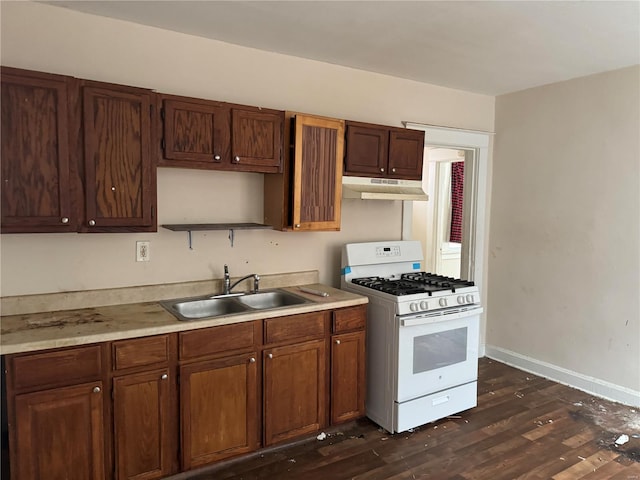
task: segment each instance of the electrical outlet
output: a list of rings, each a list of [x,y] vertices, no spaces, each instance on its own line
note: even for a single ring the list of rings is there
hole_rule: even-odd
[[[150,241],[136,241],[136,262],[146,262],[150,261]]]

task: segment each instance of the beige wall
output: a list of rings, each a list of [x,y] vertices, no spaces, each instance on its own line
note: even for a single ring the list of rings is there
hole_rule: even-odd
[[[26,2],[1,2],[1,64],[104,81],[152,88],[164,92],[399,126],[402,120],[480,130],[493,130],[494,98],[287,56],[270,53],[115,20],[83,14],[48,5]],[[186,234],[163,230],[150,234],[123,234],[1,235],[1,292],[3,296],[197,280],[221,276],[223,263],[228,263],[233,275],[318,269],[324,283],[338,285],[341,245],[351,242],[401,238],[401,202],[344,200],[341,232],[291,233],[256,231],[236,231],[235,246],[231,249],[226,232],[199,232],[194,234],[194,250],[188,250]],[[262,175],[165,169],[158,170],[158,223],[262,221]],[[151,240],[151,262],[135,263],[135,240]]]
[[[496,132],[493,165],[489,262],[487,348],[494,347],[615,385],[640,393],[640,67],[633,67],[497,97],[496,103]]]

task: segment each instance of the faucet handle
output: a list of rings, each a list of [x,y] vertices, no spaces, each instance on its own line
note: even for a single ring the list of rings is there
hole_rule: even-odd
[[[229,272],[228,265],[226,264],[224,264],[224,273],[225,277],[228,277],[229,276]]]
[[[260,276],[256,274],[254,274],[254,293],[257,293],[259,289],[259,286]]]

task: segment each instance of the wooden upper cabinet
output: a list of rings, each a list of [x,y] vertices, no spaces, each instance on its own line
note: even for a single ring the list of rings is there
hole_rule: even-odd
[[[232,122],[232,134],[231,161],[234,170],[253,171],[268,173],[274,173],[280,171],[282,163],[282,148],[284,112],[270,111],[259,109],[251,109],[233,108],[231,112]]]
[[[405,179],[417,180],[421,180],[422,176],[424,149],[424,140],[425,136],[424,131],[405,129],[396,129],[390,131],[389,144],[389,163],[388,168],[390,177],[397,177]]]
[[[345,175],[359,175],[382,176],[386,176],[387,165],[389,137],[387,128],[380,127],[380,128],[355,125],[347,124],[346,142]]]
[[[344,121],[308,115],[287,113],[285,137],[291,140],[291,149],[287,150],[283,174],[265,176],[264,204],[265,222],[277,229],[298,231],[341,230],[342,163],[344,154]]]
[[[158,165],[172,167],[225,170],[265,173],[273,173],[281,170],[283,127],[284,112],[200,99],[162,94],[159,97],[161,106],[155,129],[159,138],[159,148]]]
[[[165,95],[161,95],[161,109],[159,126],[161,142],[161,153],[158,160],[158,165],[200,169],[219,168],[222,164],[230,164],[230,109],[222,103],[210,101]]]
[[[346,122],[346,151],[344,167],[344,175],[383,178],[390,178],[412,180],[421,180],[422,176],[424,144],[424,132],[422,131],[366,124],[355,122]]]
[[[134,231],[156,231],[156,179],[155,164],[151,156],[151,117],[153,113],[154,94],[147,90],[130,87],[83,81],[81,85],[82,91],[82,124],[84,131],[84,146],[85,214],[81,230],[87,232]]]
[[[68,108],[70,81],[69,77],[2,67],[1,74],[1,233],[67,232],[76,230],[77,218],[73,201],[69,139],[69,112]]]
[[[229,161],[230,155],[230,109],[219,102],[208,102],[204,100],[182,101],[173,97],[163,96],[161,113],[162,137],[161,145],[163,151],[158,163],[159,165],[207,168],[211,165]]]

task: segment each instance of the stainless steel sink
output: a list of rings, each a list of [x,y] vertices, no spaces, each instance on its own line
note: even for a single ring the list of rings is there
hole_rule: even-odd
[[[275,290],[242,295],[244,296],[237,297],[237,301],[254,309],[267,309],[278,308],[303,304],[309,302],[308,300],[288,292],[280,290]]]
[[[207,319],[244,313],[256,310],[264,310],[288,307],[313,302],[309,300],[286,291],[277,289],[253,293],[222,295],[211,297],[195,297],[169,300],[158,302],[181,321],[188,321],[200,319]]]

